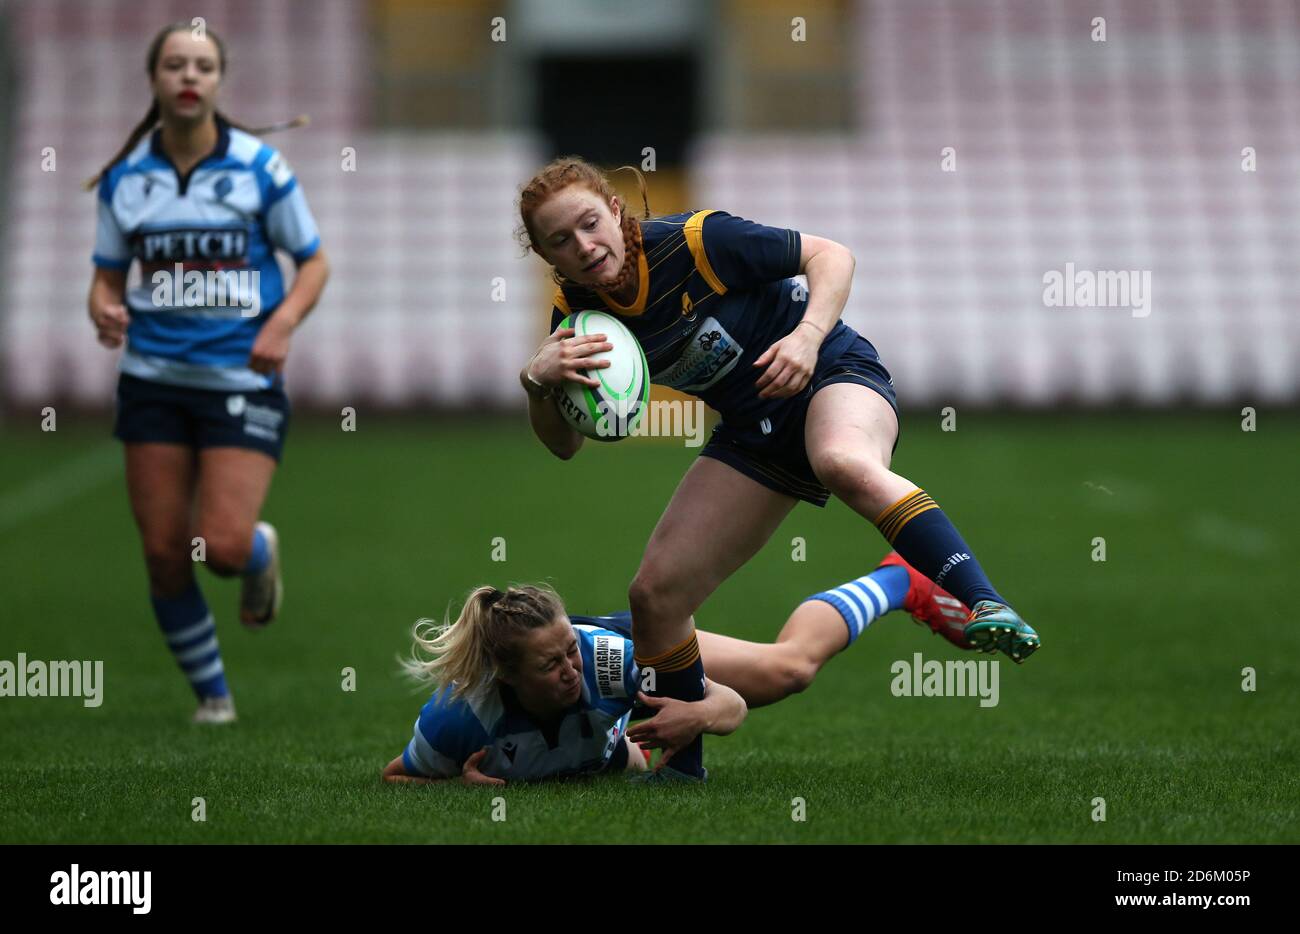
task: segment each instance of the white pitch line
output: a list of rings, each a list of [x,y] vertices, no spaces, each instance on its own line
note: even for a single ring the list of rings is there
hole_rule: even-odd
[[[52,470],[25,484],[0,495],[0,535],[22,523],[58,508],[67,502],[121,475],[124,466],[121,444],[110,442],[95,447],[62,463]]]

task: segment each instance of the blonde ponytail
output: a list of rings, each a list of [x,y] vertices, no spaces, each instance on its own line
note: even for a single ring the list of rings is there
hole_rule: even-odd
[[[439,623],[426,618],[418,620],[413,627],[413,644],[410,658],[399,660],[406,674],[423,687],[439,690],[451,686],[451,699],[465,699],[490,687],[500,672],[512,669],[518,660],[518,641],[527,631],[547,626],[566,616],[562,601],[550,587],[545,585],[510,586],[505,592],[486,586],[477,588],[469,594],[456,620]]]

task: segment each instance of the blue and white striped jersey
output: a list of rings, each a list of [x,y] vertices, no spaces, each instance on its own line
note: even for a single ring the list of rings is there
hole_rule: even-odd
[[[141,282],[127,290],[125,301],[130,317],[121,370],[137,377],[171,384],[223,390],[250,390],[270,387],[274,379],[246,367],[257,333],[285,295],[284,283],[273,250],[284,249],[299,263],[314,255],[321,245],[315,221],[290,166],[274,148],[218,119],[218,141],[215,149],[185,176],[180,175],[162,149],[158,129],[107,172],[99,185],[97,235],[93,261],[99,267],[127,270],[135,259],[141,264]]]
[[[489,751],[478,767],[483,774],[512,781],[524,781],[600,771],[626,763],[624,736],[639,686],[631,639],[602,625],[630,624],[630,613],[606,617],[572,617],[582,659],[582,692],[578,701],[566,710],[550,738],[518,704],[510,687],[498,684],[465,700],[451,700],[451,688],[442,688],[424,705],[402,758],[405,771],[410,775],[444,778],[459,777],[466,759],[486,746]]]

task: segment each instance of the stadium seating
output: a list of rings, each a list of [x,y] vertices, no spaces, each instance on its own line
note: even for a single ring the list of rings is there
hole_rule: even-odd
[[[851,133],[742,133],[716,130],[697,140],[691,167],[693,203],[842,240],[859,261],[846,319],[877,344],[907,405],[1279,402],[1300,395],[1300,189],[1299,22],[1290,0],[1191,0],[1145,3],[1018,0],[874,0],[854,16],[858,117]],[[540,145],[528,132],[376,130],[369,122],[372,66],[364,5],[338,0],[230,1],[217,28],[233,51],[225,98],[230,115],[256,126],[309,112],[312,127],[269,137],[293,163],[317,216],[335,271],[320,307],[296,339],[287,374],[296,402],[332,406],[371,400],[400,406],[517,403],[514,374],[542,331],[547,294],[537,263],[521,254],[513,238],[515,187],[539,161]],[[108,405],[116,357],[96,345],[84,312],[95,205],[79,186],[114,151],[147,104],[141,8],[160,24],[192,15],[179,1],[155,0],[130,8],[52,0],[14,5],[11,26],[19,76],[0,292],[0,378],[12,401],[35,406],[56,398]],[[1079,270],[1151,272],[1151,314],[1138,318],[1125,308],[1045,306],[1043,275],[1069,263]],[[1092,41],[1094,16],[1106,17],[1106,42]],[[1242,171],[1244,147],[1253,147],[1259,170]],[[44,147],[53,147],[58,170],[43,171]],[[955,172],[941,168],[944,146],[955,152]],[[355,172],[342,169],[346,146],[355,150]],[[498,277],[506,300],[492,300]]]

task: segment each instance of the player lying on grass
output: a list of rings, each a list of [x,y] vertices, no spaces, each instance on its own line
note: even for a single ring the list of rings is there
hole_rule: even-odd
[[[472,786],[626,769],[663,781],[668,760],[702,733],[725,735],[739,727],[750,707],[766,706],[805,689],[828,659],[853,643],[876,617],[899,608],[962,648],[974,648],[963,635],[969,609],[891,553],[872,574],[808,598],[790,615],[774,643],[753,643],[701,630],[697,636],[708,674],[702,699],[691,702],[645,694],[652,672],[635,664],[629,611],[598,617],[568,616],[559,596],[544,586],[515,586],[504,592],[485,586],[471,592],[456,622],[437,625],[425,619],[416,624],[413,657],[403,664],[414,677],[436,688],[422,709],[407,748],[382,771],[384,781],[422,783],[457,779]],[[656,771],[646,773],[648,757],[639,747],[664,749]],[[629,729],[632,718],[648,718]]]

